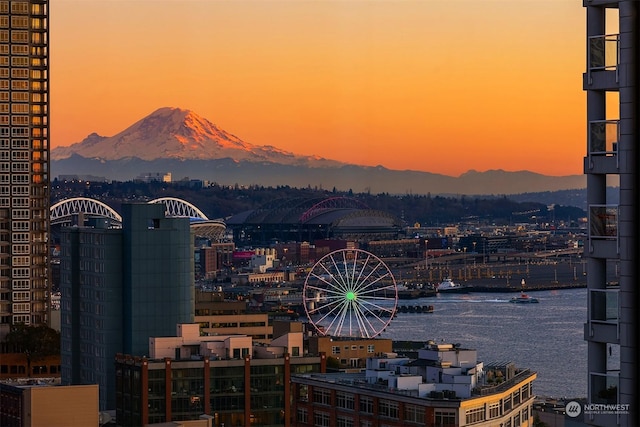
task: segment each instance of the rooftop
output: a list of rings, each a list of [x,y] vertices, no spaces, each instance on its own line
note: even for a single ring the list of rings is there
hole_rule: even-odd
[[[464,349],[457,345],[429,342],[418,353],[418,358],[399,357],[394,353],[368,358],[366,364],[366,371],[357,373],[306,374],[295,377],[302,382],[308,380],[330,384],[342,385],[375,391],[380,391],[428,399],[439,399],[460,400],[503,392],[524,382],[529,382],[535,379],[536,373],[528,369],[516,370],[514,362],[499,362],[486,365],[477,361],[475,349]]]

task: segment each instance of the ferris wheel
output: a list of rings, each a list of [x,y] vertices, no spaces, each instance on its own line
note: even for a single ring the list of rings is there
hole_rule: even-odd
[[[397,286],[393,275],[387,266],[381,259],[369,252],[358,249],[342,249],[330,253],[321,258],[313,267],[307,276],[303,290],[303,302],[308,319],[318,332],[323,335],[373,338],[382,333],[395,314],[398,300]]]

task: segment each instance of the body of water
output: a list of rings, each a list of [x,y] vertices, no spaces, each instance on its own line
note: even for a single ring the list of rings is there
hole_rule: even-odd
[[[451,294],[409,301],[400,301],[400,305],[434,305],[434,313],[410,314],[399,313],[381,336],[397,340],[460,343],[463,348],[476,349],[480,360],[486,363],[497,361],[513,361],[518,368],[529,368],[537,372],[538,376],[533,388],[537,395],[559,397],[585,397],[587,393],[587,346],[584,340],[584,324],[587,318],[587,289],[567,289],[562,290],[531,292],[530,295],[538,299],[539,304],[513,304],[508,301],[519,294],[509,293],[485,293]]]

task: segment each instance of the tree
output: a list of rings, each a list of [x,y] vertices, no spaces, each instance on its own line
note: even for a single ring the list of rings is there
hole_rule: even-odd
[[[539,415],[537,414],[534,415],[533,427],[549,427],[548,424],[540,420]]]
[[[339,359],[331,356],[327,357],[327,368],[336,370],[340,368],[340,363]]]
[[[23,324],[17,324],[12,326],[10,331],[6,336],[5,341],[13,352],[24,354],[26,358],[28,375],[31,376],[31,363],[42,359],[46,357],[60,354],[60,334],[59,332],[44,325],[30,326]]]

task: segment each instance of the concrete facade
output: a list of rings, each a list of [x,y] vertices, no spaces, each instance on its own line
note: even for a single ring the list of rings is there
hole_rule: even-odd
[[[98,408],[98,385],[59,386],[51,385],[14,385],[0,384],[0,424],[4,427],[99,427],[100,415]]]

